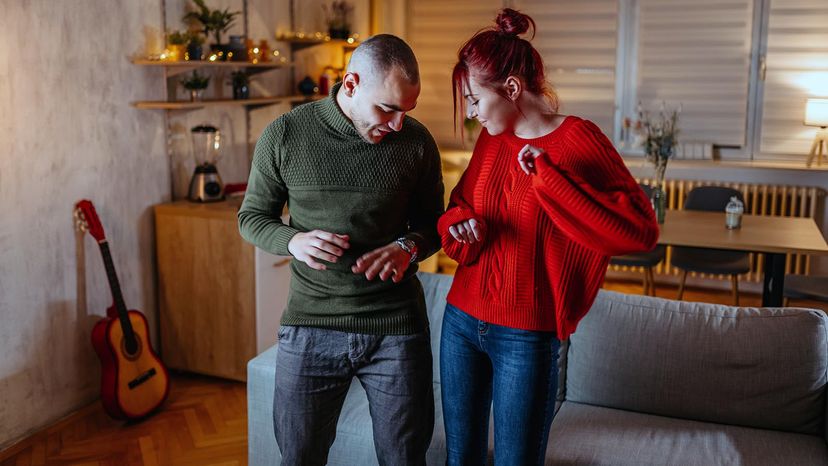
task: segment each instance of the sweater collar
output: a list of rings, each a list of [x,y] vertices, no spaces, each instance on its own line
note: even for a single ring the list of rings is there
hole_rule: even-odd
[[[336,100],[337,93],[341,87],[341,81],[332,86],[328,97],[320,101],[320,103],[317,107],[317,113],[322,121],[339,133],[349,136],[361,137],[351,120],[347,117],[339,106]]]
[[[569,114],[559,126],[547,134],[532,138],[522,138],[514,134],[513,132],[503,133],[503,138],[511,144],[517,147],[522,147],[527,144],[542,146],[549,143],[566,132],[566,127],[578,120],[579,119]]]

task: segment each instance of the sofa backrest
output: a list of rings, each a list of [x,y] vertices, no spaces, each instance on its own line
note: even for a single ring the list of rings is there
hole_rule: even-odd
[[[743,308],[701,303],[681,302],[643,296],[626,295],[602,290],[591,309],[571,337],[567,357],[565,399],[569,401],[680,418],[819,435],[824,424],[828,362],[828,318],[820,311],[795,308]]]
[[[451,287],[453,276],[449,275],[418,272],[417,276],[422,284],[430,327],[431,337],[431,344],[433,359],[433,381],[439,383],[440,381],[440,369],[439,365],[440,351],[440,340],[443,316],[446,305],[446,297]]]

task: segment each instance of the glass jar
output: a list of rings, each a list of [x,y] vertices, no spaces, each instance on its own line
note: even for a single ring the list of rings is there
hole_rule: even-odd
[[[744,211],[744,205],[737,197],[733,196],[725,207],[726,216],[726,220],[725,224],[728,229],[737,229],[741,227],[742,215]]]

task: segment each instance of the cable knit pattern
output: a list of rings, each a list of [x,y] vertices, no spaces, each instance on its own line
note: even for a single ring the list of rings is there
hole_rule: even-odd
[[[448,209],[437,224],[444,251],[460,264],[447,301],[483,321],[521,329],[556,332],[560,339],[568,338],[591,305],[603,279],[610,256],[648,250],[656,246],[658,227],[649,201],[637,185],[610,142],[592,122],[569,116],[553,133],[529,141],[512,135],[491,136],[484,130],[478,140],[469,166],[451,195]],[[486,234],[483,242],[468,244],[456,242],[448,231],[449,226],[474,217],[485,225]],[[547,152],[536,160],[536,174],[526,175],[519,167],[516,154],[527,142]]]
[[[417,264],[410,266],[400,284],[377,279],[370,281],[362,274],[353,274],[351,267],[361,255],[404,236],[417,242],[420,260],[440,249],[435,225],[443,210],[443,190],[439,153],[432,137],[423,125],[407,115],[400,131],[388,134],[380,144],[370,144],[362,139],[350,120],[342,112],[334,98],[339,87],[337,83],[328,98],[300,106],[271,123],[265,130],[257,143],[245,198],[238,215],[240,232],[245,239],[262,249],[278,255],[288,255],[288,243],[297,232],[317,229],[350,236],[350,248],[335,262],[318,261],[326,265],[326,271],[315,270],[298,260],[291,261],[292,276],[288,301],[282,320],[284,325],[301,325],[372,334],[409,334],[425,329],[427,322],[421,287],[416,277]],[[287,202],[290,210],[290,225],[283,224],[279,216]]]

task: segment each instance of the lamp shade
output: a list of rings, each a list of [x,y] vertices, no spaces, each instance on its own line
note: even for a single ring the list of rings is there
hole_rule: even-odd
[[[825,127],[828,126],[828,99],[807,99],[804,125]]]

